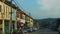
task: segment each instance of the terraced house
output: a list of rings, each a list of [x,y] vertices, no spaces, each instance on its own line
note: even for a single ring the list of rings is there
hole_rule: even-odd
[[[18,24],[20,24],[19,28],[20,26],[21,28],[21,26],[25,28],[25,29],[33,27],[33,18],[28,15],[22,11],[21,10],[17,10],[19,11],[16,13],[18,13],[17,16]]]
[[[19,28],[21,27],[26,28],[26,26],[31,28],[32,26],[33,28],[33,19],[25,13],[20,9],[18,9],[13,3],[11,7],[11,3],[7,1],[3,0],[0,0],[0,34],[7,34],[9,32],[13,32]],[[4,1],[5,1],[5,2],[4,3]],[[10,23],[10,21],[11,21],[11,22]],[[26,25],[26,23],[27,23],[27,24]]]
[[[12,32],[16,29],[17,29],[16,24],[16,10],[17,12],[16,7],[13,6],[15,5],[11,6],[8,4],[9,3],[4,3],[0,1],[0,32],[3,34],[7,34],[5,33],[9,32],[9,28]],[[10,19],[11,15],[10,17],[11,13],[11,8],[12,6],[12,21],[11,26],[9,26],[10,24]]]

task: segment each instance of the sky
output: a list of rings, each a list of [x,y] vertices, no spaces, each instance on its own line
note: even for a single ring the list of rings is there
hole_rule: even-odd
[[[20,5],[18,6],[22,8],[21,9],[29,15],[29,12],[30,14],[34,19],[38,19],[51,18],[60,18],[60,0],[17,0]]]

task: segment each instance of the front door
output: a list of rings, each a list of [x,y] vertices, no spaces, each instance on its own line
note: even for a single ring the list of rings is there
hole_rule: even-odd
[[[12,25],[12,31],[15,31],[15,22],[13,20]]]
[[[5,20],[4,23],[5,21],[4,26],[4,30],[5,34],[7,34],[9,29],[9,21]]]
[[[2,24],[2,20],[0,20],[0,34],[4,33],[2,32],[3,30],[2,26],[3,28]]]

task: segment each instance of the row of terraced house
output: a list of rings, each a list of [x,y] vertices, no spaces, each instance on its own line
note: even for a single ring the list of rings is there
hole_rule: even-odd
[[[33,18],[28,15],[24,12],[22,10],[15,6],[13,3],[11,7],[11,4],[9,4],[9,2],[6,2],[5,0],[0,0],[0,34],[6,34],[7,32],[11,31],[11,32],[15,31],[16,29],[19,29],[20,27],[23,27],[23,28],[30,28],[33,27]],[[11,13],[11,9],[12,9],[12,13]],[[12,21],[11,24],[10,21]],[[13,19],[11,20],[11,19]],[[11,14],[12,14],[12,15]],[[12,18],[11,18],[12,17]]]

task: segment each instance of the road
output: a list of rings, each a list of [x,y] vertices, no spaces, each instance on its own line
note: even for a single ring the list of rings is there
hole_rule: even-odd
[[[38,31],[32,32],[27,34],[58,34],[58,32],[52,31],[49,29],[47,28],[43,28],[45,29],[41,29]]]

